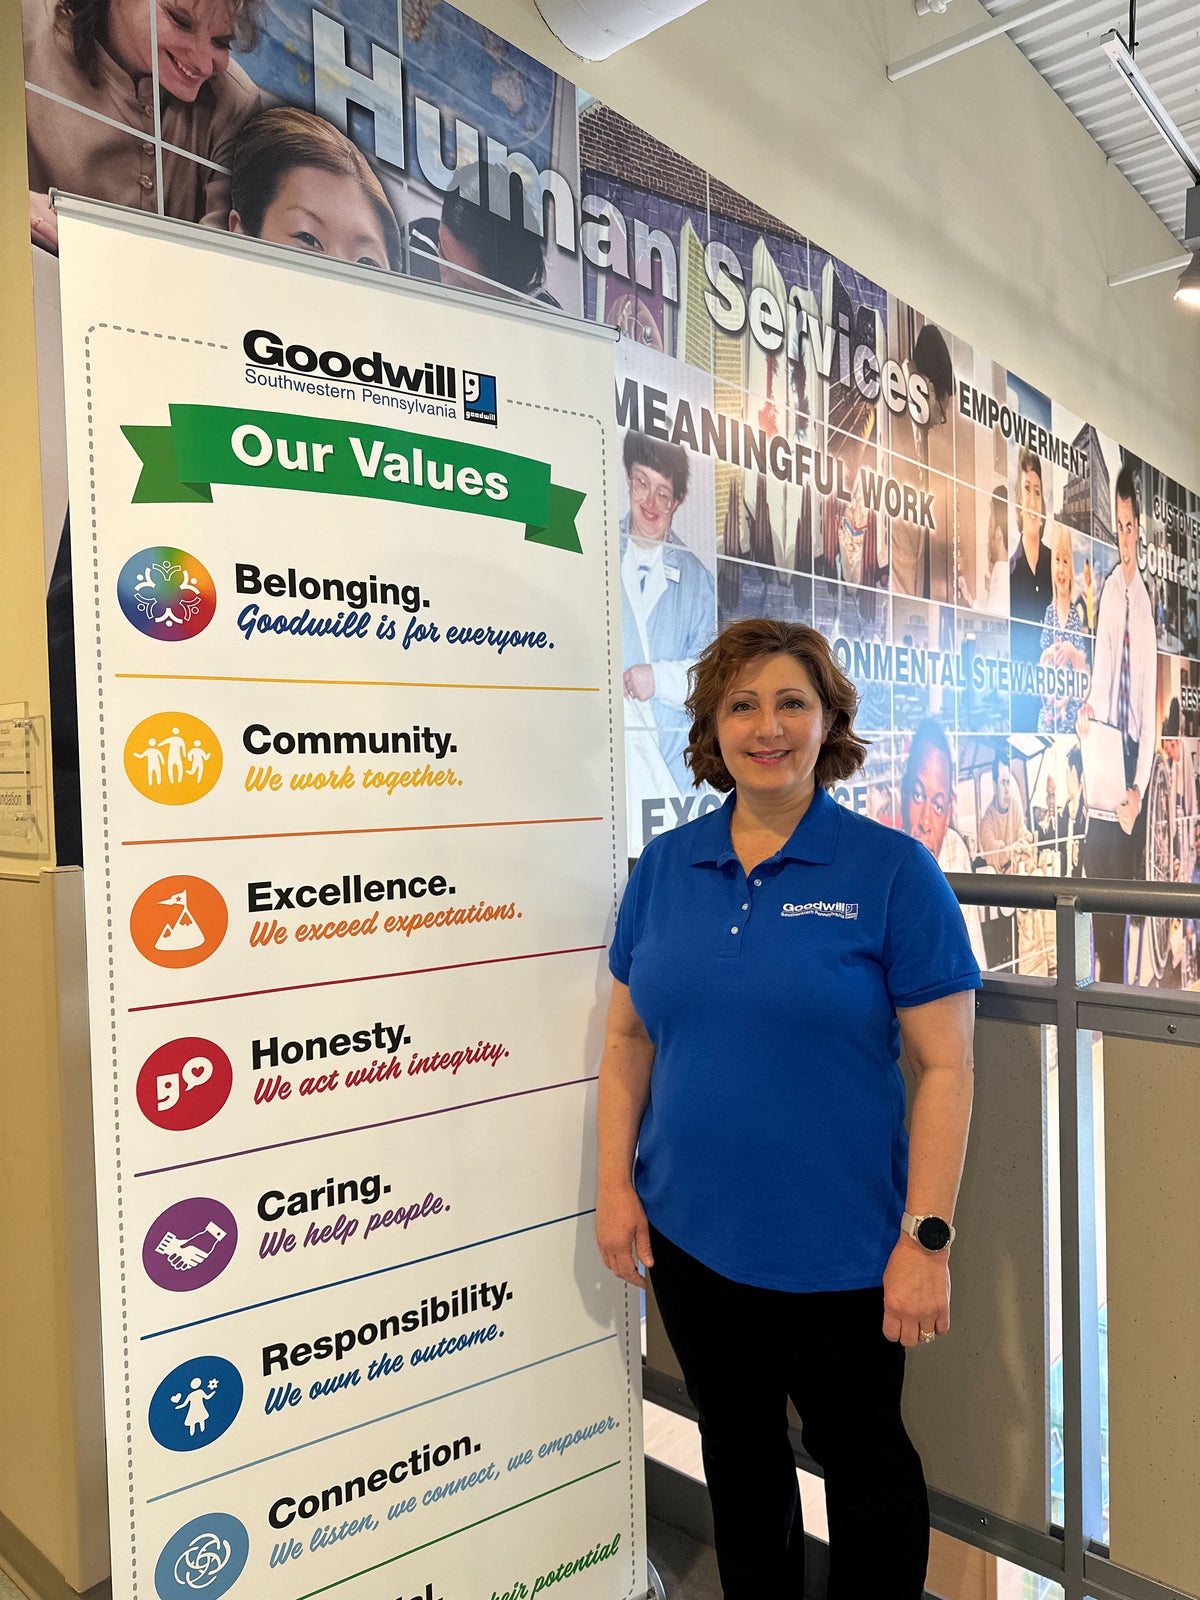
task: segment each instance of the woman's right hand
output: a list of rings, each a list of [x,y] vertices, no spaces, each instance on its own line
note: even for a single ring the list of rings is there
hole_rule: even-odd
[[[638,1266],[649,1267],[653,1262],[650,1245],[648,1220],[635,1190],[631,1184],[618,1191],[599,1195],[595,1216],[595,1234],[602,1258],[606,1267],[625,1282],[638,1289],[645,1288],[645,1278]]]
[[[30,205],[30,229],[32,242],[53,254],[57,255],[59,246],[57,215],[51,206],[48,194],[29,191]]]

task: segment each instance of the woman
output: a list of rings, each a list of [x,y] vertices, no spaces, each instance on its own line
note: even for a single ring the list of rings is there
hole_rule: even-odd
[[[1089,667],[1083,614],[1073,598],[1074,566],[1072,534],[1066,524],[1058,523],[1054,529],[1052,544],[1052,597],[1043,620],[1040,663],[1043,667],[1060,668],[1074,674],[1077,681],[1073,692],[1043,695],[1037,730],[1046,733],[1073,733],[1081,706],[1086,698]]]
[[[546,271],[543,242],[524,190],[519,188],[518,214],[513,215],[513,175],[505,166],[471,163],[457,171],[443,202],[441,218],[420,217],[408,225],[409,271],[412,276],[439,280],[442,284],[493,296],[510,297],[509,292],[534,299],[536,303],[558,307],[558,303],[543,287]],[[509,204],[505,215],[492,208],[493,188],[509,187]]]
[[[830,1531],[829,1600],[920,1600],[927,1557],[928,1509],[920,1463],[899,1417],[904,1351],[949,1329],[947,1248],[971,1105],[972,990],[980,981],[959,909],[931,854],[916,841],[836,806],[826,787],[859,769],[866,749],[852,729],[857,696],[820,634],[802,625],[757,619],[732,624],[704,651],[694,670],[688,757],[693,776],[733,795],[723,808],[652,840],[636,865],[622,903],[610,959],[614,981],[600,1081],[597,1240],[607,1266],[635,1287],[644,1262],[699,1418],[725,1600],[798,1600],[803,1593],[803,1535],[785,1405],[790,1395],[802,1416],[805,1448],[824,1468]],[[908,1158],[898,1047],[902,1037],[917,1080]]]
[[[959,583],[960,597],[967,606],[993,616],[1007,616],[1009,607],[1008,502],[1007,488],[1001,484],[993,490],[990,502],[987,541],[987,577],[977,599],[971,592],[965,578],[960,574]]]
[[[385,270],[399,271],[401,252],[400,230],[382,185],[360,151],[337,128],[308,112],[280,105],[260,113],[244,125],[232,157],[230,231]]]
[[[156,44],[152,36],[149,0],[23,0],[25,78],[35,91],[26,94],[31,233],[34,242],[57,252],[57,221],[47,199],[50,187],[223,228],[228,214],[228,178],[225,171],[238,130],[259,105],[258,91],[229,55],[235,38],[247,49],[257,41],[256,13],[262,0],[156,0]],[[161,208],[155,154],[155,67],[158,79],[162,170]],[[97,113],[88,117],[71,106]]]

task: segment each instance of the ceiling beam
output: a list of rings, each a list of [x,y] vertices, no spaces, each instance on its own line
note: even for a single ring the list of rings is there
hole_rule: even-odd
[[[1075,3],[1075,0],[1026,0],[1026,3],[1011,8],[998,17],[974,25],[936,45],[924,49],[889,65],[887,69],[888,80],[895,82],[1009,31],[1014,28]]]
[[[1107,278],[1108,284],[1111,288],[1118,287],[1171,271],[1179,272],[1190,263],[1191,254],[1177,254],[1166,260],[1145,266],[1127,273]]]

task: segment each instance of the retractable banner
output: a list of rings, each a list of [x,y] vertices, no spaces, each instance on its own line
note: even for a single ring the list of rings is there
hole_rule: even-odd
[[[608,465],[613,376],[611,337],[562,318],[297,257],[64,201],[60,217],[114,1594],[118,1600],[311,1600],[522,1600],[552,1589],[586,1600],[645,1595],[636,1299],[604,1272],[592,1241],[594,1096],[605,990],[605,949],[625,860],[613,584],[618,519]]]

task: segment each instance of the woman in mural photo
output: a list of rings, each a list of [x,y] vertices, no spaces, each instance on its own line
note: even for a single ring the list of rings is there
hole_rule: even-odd
[[[51,188],[223,228],[228,214],[228,177],[218,167],[227,168],[238,130],[260,104],[258,91],[229,55],[235,40],[246,49],[256,43],[259,0],[22,0],[26,81],[45,93],[26,92],[31,235],[35,243],[56,253],[59,231],[47,194]],[[157,71],[162,142],[162,193],[160,197],[155,152],[155,67]],[[63,100],[97,114],[90,117],[60,104]],[[151,3],[155,4],[156,46],[151,31]]]
[[[245,124],[232,156],[230,231],[383,270],[399,270],[401,263],[400,229],[380,181],[356,146],[328,122],[296,107],[277,106],[261,112]]]
[[[964,576],[959,577],[959,594],[964,604],[988,615],[1007,617],[1009,612],[1008,495],[1005,485],[998,485],[990,497],[986,553],[987,577],[977,596],[972,594]]]
[[[764,617],[730,624],[697,660],[689,699],[691,776],[729,795],[724,806],[650,840],[622,898],[610,960],[614,981],[600,1076],[597,1238],[606,1266],[638,1288],[644,1263],[698,1417],[724,1600],[799,1600],[804,1593],[804,1537],[786,1407],[790,1396],[801,1416],[804,1447],[823,1468],[830,1529],[829,1596],[921,1600],[928,1550],[928,1504],[920,1460],[902,1424],[900,1402],[906,1351],[949,1331],[948,1247],[971,1110],[972,991],[980,982],[959,907],[931,853],[914,840],[837,805],[828,789],[860,769],[866,748],[852,726],[858,697],[820,632]],[[897,1061],[901,1038],[916,1074],[910,1136],[904,1133],[905,1092]]]
[[[1074,733],[1079,710],[1086,697],[1089,666],[1084,616],[1081,605],[1073,598],[1074,564],[1072,531],[1066,524],[1056,523],[1052,543],[1052,598],[1046,609],[1042,630],[1040,664],[1044,667],[1059,668],[1076,675],[1077,686],[1074,692],[1061,695],[1043,695],[1037,731],[1051,733]]]

